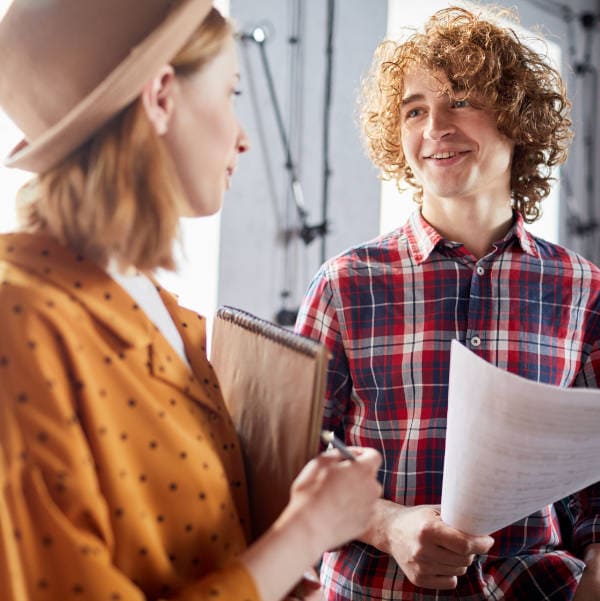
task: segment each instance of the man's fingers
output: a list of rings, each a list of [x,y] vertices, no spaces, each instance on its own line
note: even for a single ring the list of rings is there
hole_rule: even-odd
[[[410,579],[416,586],[439,590],[445,590],[456,589],[458,581],[456,576],[430,575],[417,575]]]
[[[474,536],[465,534],[440,522],[437,525],[438,530],[436,533],[438,545],[442,548],[461,556],[467,556],[485,554],[492,546],[494,542],[493,538],[489,536]]]
[[[465,574],[467,570],[467,566],[450,566],[448,565],[435,563],[428,565],[423,572],[433,576],[440,577],[444,577],[461,576]]]
[[[429,563],[443,565],[454,568],[467,567],[471,565],[476,555],[472,554],[464,555],[455,553],[442,547],[437,547],[423,552],[416,555],[416,558]]]

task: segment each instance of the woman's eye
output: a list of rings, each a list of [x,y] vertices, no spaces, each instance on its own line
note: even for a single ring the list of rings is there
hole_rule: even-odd
[[[232,94],[235,96],[241,96],[243,92],[241,89],[237,88],[236,88],[232,90]]]
[[[415,109],[411,109],[406,112],[405,117],[408,119],[416,117],[420,114],[421,110],[417,108],[413,108]]]

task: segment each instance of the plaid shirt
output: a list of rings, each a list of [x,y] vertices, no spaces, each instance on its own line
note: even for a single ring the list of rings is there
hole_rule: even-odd
[[[297,332],[324,341],[332,352],[324,424],[349,444],[375,447],[384,457],[380,474],[385,498],[405,505],[440,504],[444,457],[450,344],[456,338],[486,360],[512,373],[552,385],[597,387],[600,380],[600,270],[573,252],[529,235],[518,213],[511,231],[484,257],[477,261],[461,244],[444,240],[416,211],[402,228],[352,249],[327,262],[312,281],[298,318]],[[554,506],[550,506],[494,534],[495,543],[488,555],[478,557],[454,590],[438,591],[413,586],[392,558],[372,547],[357,541],[324,556],[321,577],[330,600],[382,599],[432,601],[439,599],[541,601],[571,600],[584,565],[576,556],[586,545],[600,540],[600,484],[571,497],[568,507],[571,519],[568,532],[562,533]],[[481,486],[494,486],[492,474]]]

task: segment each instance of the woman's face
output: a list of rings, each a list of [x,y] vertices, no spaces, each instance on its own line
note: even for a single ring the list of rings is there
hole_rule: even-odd
[[[175,107],[164,139],[173,159],[189,203],[189,210],[185,216],[207,216],[215,213],[221,208],[224,191],[230,186],[230,179],[236,167],[238,155],[248,149],[249,143],[245,132],[239,123],[234,111],[234,98],[238,90],[239,80],[239,70],[234,40],[229,38],[220,52],[198,72],[188,76],[176,78]]]

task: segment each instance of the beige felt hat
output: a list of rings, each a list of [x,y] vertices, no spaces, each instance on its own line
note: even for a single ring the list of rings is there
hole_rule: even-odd
[[[139,95],[144,86],[164,63],[172,59],[209,12],[212,0],[15,0],[0,23],[0,106],[26,136],[10,153],[5,160],[5,165],[35,172],[43,172],[55,165],[85,141],[101,126]]]

